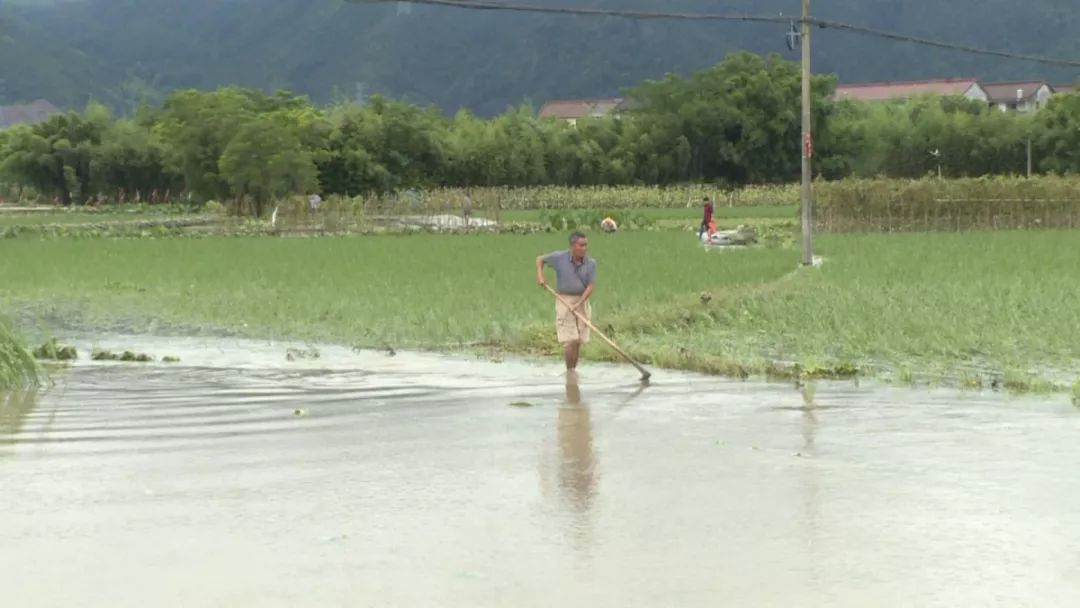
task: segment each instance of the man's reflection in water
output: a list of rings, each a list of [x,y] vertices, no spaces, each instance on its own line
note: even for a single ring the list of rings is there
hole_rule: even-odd
[[[818,421],[817,416],[817,405],[815,400],[816,392],[816,388],[811,385],[807,385],[801,388],[801,394],[803,401],[803,408],[802,433],[804,442],[802,450],[802,454],[807,455],[813,455],[815,448],[815,438],[817,430]]]
[[[566,399],[558,414],[559,471],[558,476],[559,490],[574,517],[574,526],[577,536],[586,535],[589,527],[589,513],[596,495],[597,475],[589,408],[583,404],[576,374],[571,372],[566,377]]]
[[[38,394],[36,390],[22,390],[9,392],[0,391],[0,440],[6,439],[9,435],[13,437],[19,433],[29,413],[36,407]]]

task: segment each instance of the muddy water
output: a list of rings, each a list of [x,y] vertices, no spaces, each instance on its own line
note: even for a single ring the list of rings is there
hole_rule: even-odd
[[[662,372],[654,386],[639,392],[629,369],[591,367],[569,386],[553,366],[404,354],[395,357],[322,348],[318,360],[285,361],[285,344],[118,340],[100,345],[181,356],[181,364],[78,364],[40,398],[9,397],[0,409],[0,599],[5,606],[592,606],[1080,606],[1080,413],[1061,398],[1018,400],[996,395],[819,385],[812,396],[787,387]]]

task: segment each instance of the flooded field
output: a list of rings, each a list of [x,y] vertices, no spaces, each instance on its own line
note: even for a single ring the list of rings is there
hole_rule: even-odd
[[[824,383],[805,393],[786,386],[662,372],[642,391],[631,369],[590,365],[570,384],[555,365],[401,353],[396,356],[326,347],[258,342],[115,338],[95,346],[179,357],[180,363],[77,363],[43,396],[10,396],[0,404],[0,579],[4,606],[463,606],[756,606],[1080,606],[1080,413],[1062,395],[1046,399],[951,391],[920,391]],[[75,342],[85,354],[91,342]]]

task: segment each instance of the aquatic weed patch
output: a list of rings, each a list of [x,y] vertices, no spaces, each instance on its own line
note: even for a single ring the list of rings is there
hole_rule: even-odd
[[[108,361],[131,362],[154,362],[154,357],[148,354],[135,352],[126,350],[118,353],[106,350],[95,349],[90,356],[93,361]]]
[[[77,349],[73,346],[60,344],[56,338],[51,338],[33,351],[32,353],[35,358],[39,360],[62,361],[68,361],[78,359]]]

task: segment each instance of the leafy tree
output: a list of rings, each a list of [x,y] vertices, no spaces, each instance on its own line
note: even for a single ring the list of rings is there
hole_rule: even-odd
[[[774,55],[764,58],[748,53],[735,53],[712,68],[695,73],[688,78],[669,76],[663,81],[646,82],[629,93],[643,105],[635,114],[636,126],[646,132],[637,138],[640,146],[662,146],[656,153],[645,149],[638,152],[639,179],[665,181],[682,178],[725,181],[734,184],[793,179],[799,172],[801,129],[800,99],[801,95],[800,74],[795,64]],[[818,125],[827,115],[820,111],[835,86],[831,77],[816,77],[813,83],[814,104],[818,109]],[[663,156],[682,152],[689,146],[689,174],[679,175],[680,168],[664,161]]]
[[[1036,124],[1040,159],[1039,165],[1042,170],[1060,173],[1073,173],[1080,172],[1080,94],[1074,94],[1052,98],[1050,105],[1039,113]]]
[[[799,73],[794,62],[738,52],[705,71],[643,83],[627,92],[636,108],[620,117],[567,121],[538,119],[531,105],[519,105],[487,120],[462,110],[449,119],[433,108],[375,96],[320,108],[305,97],[233,87],[207,92],[185,90],[172,94],[159,109],[141,105],[132,118],[116,121],[101,104],[90,104],[82,114],[68,113],[38,124],[0,131],[0,170],[7,185],[31,188],[68,204],[83,202],[95,192],[187,190],[202,199],[240,197],[250,201],[259,214],[272,197],[319,187],[327,193],[358,194],[437,186],[664,184],[704,180],[728,184],[795,181],[798,176],[801,141]],[[1080,95],[1056,97],[1048,108],[1034,115],[1001,112],[960,97],[928,97],[881,104],[831,100],[835,78],[817,75],[812,83],[816,175],[831,179],[855,176],[917,177],[941,170],[946,177],[1023,172],[1028,138],[1032,140],[1039,171],[1080,172]]]
[[[224,198],[229,192],[229,185],[219,172],[219,162],[228,144],[241,128],[256,116],[255,108],[258,95],[253,92],[237,88],[225,88],[209,93],[192,90],[178,91],[168,98],[154,128],[154,133],[166,146],[168,167],[183,176],[186,188],[201,198]]]
[[[91,191],[91,163],[93,148],[101,141],[102,125],[74,113],[56,114],[44,122],[31,126],[16,127],[8,134],[5,148],[4,169],[7,174],[49,196],[55,196],[64,206],[83,202]]]
[[[445,121],[437,111],[431,108],[420,108],[403,102],[374,97],[367,106],[345,104],[333,109],[326,120],[332,125],[326,145],[326,154],[319,158],[320,175],[328,191],[355,194],[365,191],[385,191],[436,184],[445,166]]]
[[[95,181],[105,192],[149,193],[155,190],[165,191],[182,188],[182,181],[179,175],[168,169],[166,161],[167,149],[148,130],[131,121],[120,121],[111,126],[104,134],[102,143],[94,151],[92,164]]]
[[[255,216],[262,216],[268,202],[276,197],[312,191],[318,188],[317,171],[310,152],[304,149],[299,139],[289,127],[270,117],[261,117],[252,120],[242,126],[227,146],[220,160],[220,177],[229,187],[232,195],[242,200],[248,200],[253,204]]]

